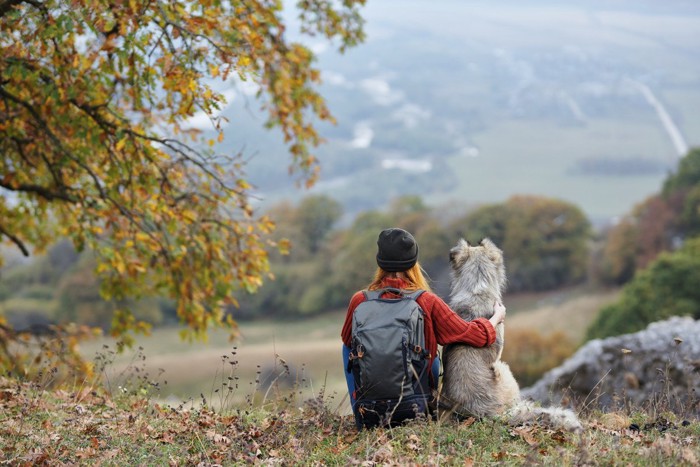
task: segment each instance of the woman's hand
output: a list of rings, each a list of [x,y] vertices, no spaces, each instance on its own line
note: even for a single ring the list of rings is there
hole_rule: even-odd
[[[495,328],[500,323],[504,322],[506,314],[506,310],[505,306],[501,303],[496,302],[494,305],[494,314],[489,320]]]

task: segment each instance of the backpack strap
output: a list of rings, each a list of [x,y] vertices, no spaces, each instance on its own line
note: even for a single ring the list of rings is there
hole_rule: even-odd
[[[367,290],[363,290],[363,296],[364,294],[366,300],[375,300],[379,299],[381,295],[384,291],[384,289],[380,289],[378,290],[371,290],[373,291]]]
[[[380,300],[382,295],[387,292],[393,293],[399,296],[401,299],[406,298],[416,300],[426,291],[422,290],[417,290],[409,293],[408,291],[401,289],[390,287],[369,291],[370,290],[362,290],[366,300]]]
[[[418,301],[416,300],[426,291],[424,290],[416,290],[409,294],[406,294],[405,297]]]

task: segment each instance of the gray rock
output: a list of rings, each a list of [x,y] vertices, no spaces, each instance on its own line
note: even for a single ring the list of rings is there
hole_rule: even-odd
[[[698,414],[700,397],[700,322],[686,317],[674,317],[667,320],[650,324],[645,330],[636,333],[589,341],[560,366],[549,371],[534,385],[521,391],[523,396],[547,404],[565,405],[572,404],[579,408],[618,408],[624,405],[672,410],[690,414]]]

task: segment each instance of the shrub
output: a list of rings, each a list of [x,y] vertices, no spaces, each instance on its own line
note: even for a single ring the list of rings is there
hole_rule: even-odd
[[[485,206],[468,215],[454,224],[453,229],[459,235],[472,242],[477,242],[484,237],[489,237],[503,250],[508,271],[509,291],[532,291],[549,290],[579,282],[585,278],[588,258],[587,244],[590,237],[590,223],[579,208],[571,204],[560,200],[533,196],[514,196],[505,203]]]
[[[649,323],[673,316],[689,315],[697,319],[700,318],[700,248],[700,237],[688,241],[681,249],[671,253],[662,253],[648,268],[638,272],[633,279],[624,288],[619,301],[602,309],[587,331],[587,339],[605,337],[638,331],[645,328]]]
[[[575,352],[575,344],[567,335],[560,331],[548,335],[544,335],[535,329],[508,329],[506,344],[503,351],[502,360],[508,364],[519,384],[523,387],[533,385],[547,371],[558,366]]]

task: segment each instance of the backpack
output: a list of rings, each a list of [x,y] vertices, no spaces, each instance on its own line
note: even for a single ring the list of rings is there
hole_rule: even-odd
[[[352,317],[352,337],[348,371],[353,373],[356,400],[354,410],[358,428],[393,425],[426,413],[430,394],[428,365],[429,355],[425,348],[424,313],[416,301],[423,291],[408,292],[393,288],[364,292],[366,300],[358,305]],[[380,298],[386,291],[395,294],[397,298]]]

